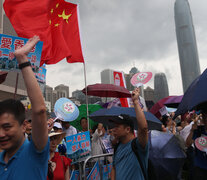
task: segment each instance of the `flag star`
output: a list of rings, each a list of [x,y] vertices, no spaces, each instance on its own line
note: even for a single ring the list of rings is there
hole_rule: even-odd
[[[65,13],[65,9],[62,13],[62,15],[58,15],[58,17],[62,17],[65,21],[66,19],[67,24],[68,22],[69,17],[73,14],[66,15]]]
[[[49,24],[51,25],[51,20],[49,20]]]
[[[56,24],[53,26],[57,27],[61,24],[56,23],[58,24]]]
[[[52,13],[50,14],[52,14],[54,10],[52,8],[50,12]]]
[[[57,9],[59,7],[59,3],[57,3],[56,6]]]

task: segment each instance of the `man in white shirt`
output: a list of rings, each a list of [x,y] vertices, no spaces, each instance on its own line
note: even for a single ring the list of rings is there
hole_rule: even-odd
[[[69,124],[71,123],[69,122],[62,121],[63,131],[64,132],[66,133],[66,137],[69,136],[77,134],[77,129]]]

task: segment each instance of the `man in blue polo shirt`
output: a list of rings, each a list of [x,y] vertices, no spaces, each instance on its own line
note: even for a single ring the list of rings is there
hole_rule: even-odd
[[[140,89],[138,88],[132,92],[132,98],[136,114],[137,124],[138,126],[137,137],[135,140],[136,150],[140,159],[139,162],[135,154],[132,149],[131,143],[135,137],[134,134],[134,122],[130,117],[126,115],[122,115],[118,116],[118,118],[111,121],[115,124],[114,133],[115,138],[118,138],[119,144],[114,154],[113,161],[112,176],[112,180],[118,179],[116,180],[144,180],[147,173],[148,159],[149,150],[148,145],[148,129],[147,122],[145,118],[144,114],[139,104],[138,98],[140,93]],[[140,162],[143,164],[140,166]]]
[[[16,57],[23,76],[29,98],[31,102],[32,108],[32,137],[30,142],[26,139],[24,134],[26,129],[25,114],[25,109],[22,103],[19,101],[11,99],[0,102],[0,149],[4,149],[0,154],[0,180],[45,180],[47,175],[49,151],[48,131],[47,122],[46,109],[43,97],[40,89],[31,67],[31,64],[28,62],[27,55],[29,53],[39,40],[39,36],[35,36],[27,42],[25,46],[17,49],[14,54]]]

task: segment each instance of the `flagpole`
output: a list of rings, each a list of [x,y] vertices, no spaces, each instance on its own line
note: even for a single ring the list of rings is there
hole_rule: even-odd
[[[87,120],[88,124],[88,132],[90,128],[89,116],[88,103],[88,96],[87,87],[86,74],[86,67],[85,62],[83,63],[84,69],[84,74],[85,86],[85,90],[86,104]]]
[[[16,79],[15,90],[14,95],[14,99],[16,99],[17,89],[18,85],[19,73],[17,71]]]

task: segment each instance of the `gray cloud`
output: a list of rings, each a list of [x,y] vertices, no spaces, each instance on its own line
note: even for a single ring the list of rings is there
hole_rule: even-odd
[[[174,1],[158,0],[154,1],[138,0],[76,0],[72,0],[79,4],[81,29],[83,50],[87,67],[87,80],[88,84],[100,82],[100,72],[104,69],[108,68],[126,72],[127,73],[133,65],[135,63],[140,71],[162,72],[166,73],[170,89],[170,93],[175,94],[182,94],[182,87],[175,31],[174,18]],[[83,70],[82,64],[67,64],[64,60],[56,65],[48,66],[48,70],[47,81],[49,85],[54,86],[63,83],[69,85],[71,91],[84,87]],[[201,69],[204,70],[206,66],[207,31],[206,16],[206,0],[199,0],[197,1],[189,0],[193,17],[197,39],[199,55],[200,59]],[[171,84],[179,80],[179,88]],[[150,85],[154,86],[151,81]]]

